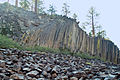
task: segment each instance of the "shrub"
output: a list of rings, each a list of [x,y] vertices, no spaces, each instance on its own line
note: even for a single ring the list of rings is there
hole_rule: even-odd
[[[21,46],[17,43],[11,39],[5,36],[0,34],[0,48],[16,48],[21,49]]]
[[[58,53],[60,52],[59,49],[55,49],[46,47],[36,46],[32,47],[26,47],[25,50],[28,50],[34,52],[40,52],[38,51],[45,52]]]

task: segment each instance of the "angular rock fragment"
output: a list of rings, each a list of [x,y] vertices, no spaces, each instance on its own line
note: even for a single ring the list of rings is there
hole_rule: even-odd
[[[71,77],[70,80],[77,80],[79,79],[75,77]]]
[[[36,77],[38,73],[39,75],[39,72],[37,71],[32,71],[30,72],[29,72],[25,75],[32,77]]]

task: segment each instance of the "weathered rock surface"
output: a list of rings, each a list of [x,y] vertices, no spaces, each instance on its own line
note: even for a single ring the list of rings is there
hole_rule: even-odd
[[[21,42],[21,44],[23,44],[35,46],[37,45],[46,47],[55,48],[65,48],[69,49],[73,52],[79,52],[90,53],[88,54],[99,56],[105,59],[110,62],[119,63],[120,63],[120,53],[118,47],[111,41],[96,37],[90,37],[81,29],[79,27],[76,21],[70,18],[69,18],[62,16],[54,16],[52,17],[45,14],[36,14],[32,12],[28,11],[26,11],[20,8],[16,8],[13,6],[5,4],[1,4],[3,5],[0,5],[0,28],[3,28],[0,30],[3,30],[5,32],[6,30],[10,30],[6,32],[8,33],[2,33],[5,34],[6,34],[11,37],[15,40]],[[5,29],[8,28],[10,29]]]
[[[116,64],[106,63],[99,60],[94,60],[82,59],[79,57],[72,56],[68,55],[59,54],[45,53],[43,54],[42,52],[38,53],[34,53],[25,51],[15,50],[15,51],[12,49],[0,49],[0,57],[4,57],[1,59],[0,60],[0,64],[3,63],[5,64],[2,66],[0,66],[0,80],[119,80],[120,78],[120,65]],[[57,59],[59,62],[59,64],[54,63]],[[7,54],[4,53],[9,53],[9,55]]]

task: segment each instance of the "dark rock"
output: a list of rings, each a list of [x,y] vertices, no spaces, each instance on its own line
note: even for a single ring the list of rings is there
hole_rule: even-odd
[[[52,73],[59,73],[61,69],[62,68],[58,65],[56,66],[52,69]]]
[[[7,55],[4,54],[4,59],[2,60],[0,60],[1,65],[0,68],[0,79],[7,80],[11,79],[23,80],[79,80],[77,79],[82,80],[116,80],[114,79],[119,80],[120,78],[120,74],[119,67],[118,65],[110,64],[106,63],[106,64],[99,60],[93,60],[95,61],[88,59],[81,59],[80,57],[76,57],[68,55],[59,54],[45,53],[44,54],[38,53],[27,53],[23,51],[18,50],[14,51],[11,49],[9,49],[9,54],[13,51],[12,55]],[[57,64],[58,60],[60,64]],[[86,64],[89,62],[91,64]],[[21,57],[19,59],[18,56],[19,56]],[[8,50],[7,48],[6,50]],[[21,56],[19,55],[23,55]],[[2,55],[2,52],[1,53]]]
[[[6,75],[2,73],[0,73],[0,79],[3,79]]]
[[[55,74],[54,72],[52,75],[52,78],[56,78],[57,76],[56,72]]]

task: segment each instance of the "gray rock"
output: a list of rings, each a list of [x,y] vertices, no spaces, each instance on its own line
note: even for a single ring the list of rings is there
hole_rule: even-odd
[[[5,63],[6,65],[6,61],[2,60],[0,60],[0,67],[4,68],[6,66]]]
[[[61,79],[65,80],[68,79],[68,76],[61,76]]]
[[[6,75],[4,73],[0,73],[0,79],[3,79]]]
[[[23,71],[30,71],[32,69],[25,67],[27,68],[23,68]]]
[[[39,78],[36,80],[46,80],[43,78]]]
[[[71,77],[70,80],[77,80],[79,79],[75,77]]]
[[[47,76],[48,74],[45,70],[44,72],[43,70],[42,75]]]
[[[12,63],[12,61],[7,61],[6,63],[7,65],[11,65]]]
[[[47,66],[43,69],[46,70],[47,72],[51,72],[52,68],[49,66]]]
[[[59,73],[61,69],[62,68],[58,65],[56,66],[52,69],[52,72]]]
[[[29,72],[25,75],[32,77],[34,77],[38,74],[40,73],[37,71],[32,71],[30,72]]]
[[[14,74],[10,76],[12,77],[10,78],[15,79],[24,80],[25,76],[24,78],[24,75],[20,74]]]

